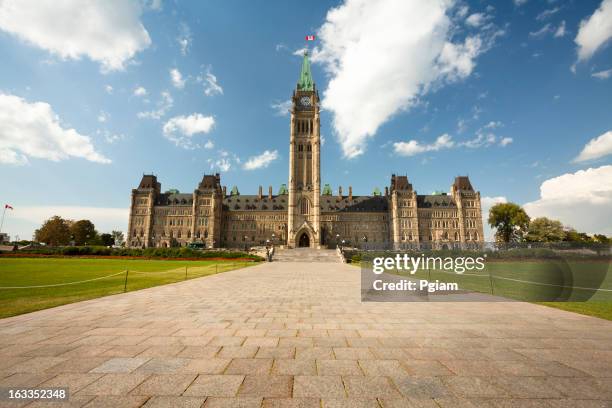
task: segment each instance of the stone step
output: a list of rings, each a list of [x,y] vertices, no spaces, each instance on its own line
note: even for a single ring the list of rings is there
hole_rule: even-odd
[[[294,249],[276,249],[273,258],[273,262],[323,262],[340,263],[341,259],[335,250],[304,248],[298,248]]]

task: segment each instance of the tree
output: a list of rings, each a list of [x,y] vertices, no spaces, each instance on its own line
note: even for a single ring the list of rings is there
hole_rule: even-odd
[[[36,241],[44,243],[52,246],[67,245],[70,241],[70,234],[69,222],[58,216],[54,216],[44,222],[40,229],[35,231],[35,235]]]
[[[530,220],[528,215],[519,205],[512,203],[500,203],[495,205],[490,209],[488,221],[489,225],[497,230],[495,235],[497,242],[517,242],[522,241],[524,235],[528,229]]]
[[[612,244],[612,238],[608,238],[608,237],[602,234],[594,234],[593,239],[596,243],[605,244]]]
[[[115,230],[111,232],[114,242],[114,245],[121,246],[123,246],[124,242],[124,234],[120,231],[115,231]]]
[[[564,241],[578,243],[588,243],[592,242],[592,239],[585,233],[581,233],[572,228],[570,228],[565,231]]]
[[[526,240],[532,242],[557,242],[562,241],[565,237],[565,232],[562,223],[556,220],[552,220],[545,217],[540,217],[530,221],[528,232],[526,236]]]
[[[70,228],[70,232],[75,243],[75,245],[84,245],[88,243],[93,243],[97,237],[97,233],[94,225],[91,221],[87,220],[80,220],[73,223]]]
[[[113,236],[110,234],[108,233],[104,233],[100,235],[99,238],[101,245],[106,246],[113,246],[115,242]]]

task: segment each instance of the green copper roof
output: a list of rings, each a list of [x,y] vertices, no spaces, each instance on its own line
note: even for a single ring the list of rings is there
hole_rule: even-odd
[[[308,57],[308,53],[309,52],[305,51],[303,61],[300,77],[297,86],[297,90],[308,91],[314,91],[314,81],[313,81],[310,67],[310,63]]]
[[[332,196],[332,191],[330,185],[331,184],[325,184],[323,190],[322,195]]]
[[[287,188],[286,184],[281,184],[280,188],[279,189],[278,195],[284,195],[288,194]]]

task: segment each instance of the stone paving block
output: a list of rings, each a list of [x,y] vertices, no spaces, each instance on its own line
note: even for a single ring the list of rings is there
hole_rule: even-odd
[[[224,374],[239,374],[264,375],[268,375],[271,371],[273,359],[258,359],[252,358],[254,359],[233,359],[227,367]]]
[[[148,397],[140,396],[116,396],[104,395],[102,396],[98,396],[91,401],[87,405],[88,408],[136,408],[140,407],[147,401]]]
[[[262,398],[258,398],[254,397],[250,398],[246,397],[230,398],[226,398],[208,397],[204,406],[204,408],[257,408],[261,407],[262,402]]]
[[[177,371],[184,373],[213,374],[220,374],[224,372],[226,368],[229,364],[231,360],[230,359],[210,358],[208,359],[189,359],[186,365],[185,365]]]
[[[358,360],[373,359],[375,358],[372,352],[367,348],[350,347],[350,348],[333,348],[334,354],[336,359],[344,360],[348,359],[349,360]]]
[[[320,408],[321,406],[320,400],[315,398],[265,398],[263,401],[263,408]]]
[[[227,336],[223,337],[219,336],[215,336],[208,344],[210,346],[241,346],[247,338],[245,337],[241,337]]]
[[[151,359],[150,358],[144,357],[137,357],[133,358],[111,358],[99,366],[93,369],[89,372],[96,373],[126,373],[134,371],[137,368],[141,366]]]
[[[135,345],[131,346],[113,346],[112,347],[97,355],[103,357],[135,357],[140,355],[144,351],[149,347],[145,345]]]
[[[63,357],[33,357],[25,361],[14,364],[7,368],[5,371],[15,373],[40,373],[50,368],[67,360],[67,358]]]
[[[255,358],[262,358],[285,359],[291,359],[295,358],[296,353],[296,349],[292,347],[260,347],[255,356]]]
[[[258,375],[247,375],[239,391],[239,396],[244,397],[282,398],[292,396],[293,378],[292,376],[271,375],[270,376]]]
[[[34,387],[54,377],[55,374],[42,373],[38,374],[32,373],[14,373],[8,375],[0,380],[0,386],[5,387]]]
[[[318,374],[324,376],[352,376],[365,375],[359,365],[357,360],[317,360]]]
[[[503,387],[499,382],[492,383],[489,378],[481,377],[448,376],[443,378],[443,381],[456,395],[464,397],[491,397],[491,398],[508,396],[507,387]],[[508,379],[508,381],[503,383],[504,385],[512,383],[516,384],[516,381],[526,380],[524,377],[502,377]],[[529,377],[527,382],[531,382],[539,377]]]
[[[403,398],[401,399],[380,399],[380,405],[384,408],[440,408],[440,405],[432,398]]]
[[[401,398],[402,396],[392,382],[387,377],[379,376],[344,376],[342,378],[349,398],[361,398],[365,399],[372,398],[385,398],[392,399]]]
[[[419,376],[429,377],[433,376],[437,376],[456,375],[439,361],[431,360],[404,360],[400,362],[412,375]]]
[[[148,408],[198,408],[202,407],[206,399],[205,397],[195,397],[173,396],[155,396],[150,398],[147,402],[143,407]]]
[[[317,370],[315,360],[303,359],[276,359],[272,369],[272,373],[276,375],[317,375]]]
[[[180,374],[160,375],[152,375],[137,387],[129,393],[132,395],[144,395],[148,396],[157,395],[172,395],[176,396],[181,395],[194,380],[198,376],[195,374]]]
[[[70,395],[69,401],[49,401],[39,400],[31,402],[26,406],[29,408],[80,408],[86,406],[90,402],[96,398],[96,396],[90,395]]]
[[[170,346],[151,346],[147,348],[137,355],[139,357],[174,357],[178,355],[186,346],[180,345],[172,345]]]
[[[186,346],[182,351],[177,354],[177,357],[182,358],[211,358],[215,356],[219,352],[221,348],[220,346]]]
[[[246,347],[242,346],[223,346],[216,356],[219,358],[231,358],[229,359],[238,358],[253,358],[258,351],[258,347],[254,346],[250,346]]]
[[[72,358],[68,359],[45,370],[45,373],[86,373],[94,368],[99,366],[110,359],[107,357],[90,357],[88,358]]]
[[[244,379],[244,375],[199,375],[188,388],[184,391],[183,395],[188,396],[235,397]]]
[[[279,338],[275,337],[248,337],[242,345],[246,347],[252,346],[261,347],[276,347],[279,342]]]
[[[296,347],[296,353],[295,358],[298,359],[316,360],[319,359],[334,359],[335,357],[332,347]]]
[[[345,398],[346,395],[342,381],[341,376],[294,376],[293,396],[299,398],[313,398],[332,399]]]
[[[423,399],[427,400],[428,399],[452,396],[453,394],[446,385],[442,382],[440,378],[434,377],[400,377],[396,378],[391,378],[391,379],[401,394],[406,398]]]
[[[79,391],[77,395],[125,395],[149,377],[149,374],[135,373],[114,373],[112,374],[105,374],[100,378]]]
[[[137,368],[137,371],[140,372],[162,374],[166,374],[175,373],[179,371],[191,361],[190,359],[176,358],[168,358],[159,357],[155,358],[152,358],[142,365]]]
[[[398,360],[359,360],[359,364],[363,371],[366,376],[388,376],[399,377],[408,375],[409,373],[400,363]]]
[[[88,374],[78,373],[63,373],[65,374],[60,374],[39,385],[39,387],[68,387],[70,392],[71,393],[75,393],[81,389],[99,379],[104,374],[96,374],[92,373]]]

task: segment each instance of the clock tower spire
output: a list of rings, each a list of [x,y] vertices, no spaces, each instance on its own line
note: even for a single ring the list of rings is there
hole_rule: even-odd
[[[319,98],[311,72],[310,63],[307,50],[304,55],[299,79],[292,97],[290,136],[289,171],[288,243],[288,247],[320,247],[320,131]]]

